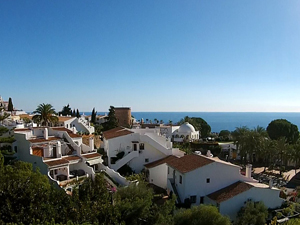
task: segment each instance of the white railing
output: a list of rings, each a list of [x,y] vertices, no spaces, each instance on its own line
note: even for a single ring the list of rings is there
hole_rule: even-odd
[[[139,152],[137,151],[132,151],[121,159],[115,162],[115,164],[111,164],[111,166],[110,167],[115,170],[117,170],[126,164],[134,158],[138,157],[139,156]]]
[[[94,151],[93,149],[92,149],[88,146],[82,143],[81,147],[82,153],[86,153]]]
[[[48,179],[49,179],[51,183],[53,183],[56,188],[60,188],[60,182],[52,178],[50,174],[50,170],[47,175],[48,175]]]
[[[147,134],[141,136],[141,141],[146,142],[154,147],[160,151],[164,154],[167,155],[171,155],[172,153],[172,148],[167,148],[167,146],[163,145],[155,139],[150,136]],[[161,138],[163,137],[158,137]]]
[[[81,154],[81,150],[80,146],[76,144],[66,131],[64,131],[64,136],[71,145],[74,149],[75,150],[76,150],[77,155],[80,155]]]
[[[122,186],[128,186],[131,182],[127,180],[125,180],[127,179],[119,174],[119,173],[112,169],[108,167],[103,165],[104,164],[100,164],[100,166],[101,170],[102,170],[106,173],[115,181]]]

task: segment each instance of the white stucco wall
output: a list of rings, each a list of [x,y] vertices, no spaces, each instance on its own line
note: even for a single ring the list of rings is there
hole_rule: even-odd
[[[152,183],[162,188],[166,189],[167,187],[167,173],[168,167],[166,163],[165,163],[158,166],[151,168],[148,169],[149,173],[149,183]]]
[[[134,151],[134,144],[137,146],[137,151],[139,151],[139,156],[134,158],[128,163],[131,168],[137,173],[141,172],[145,164],[158,160],[167,156],[167,155],[163,153],[159,150],[143,140],[150,137],[143,138],[143,133],[141,137],[139,132],[136,133],[134,133],[114,138],[108,140],[104,139],[104,149],[107,153],[108,157],[108,164],[111,168],[111,160],[110,162],[111,157],[115,157],[118,152],[124,151],[125,153],[124,157],[132,151]],[[140,150],[140,145],[142,142],[144,145],[144,150]],[[162,137],[157,136],[161,142]],[[173,151],[170,149],[170,154]],[[137,143],[132,143],[134,142],[139,142]]]
[[[141,171],[144,167],[144,165],[155,161],[160,159],[166,157],[166,155],[162,153],[158,150],[152,146],[147,143],[144,143],[144,150],[141,150],[139,155],[140,156],[133,159],[129,162],[129,166],[137,173],[140,173]],[[147,158],[147,163],[146,161]]]
[[[14,138],[15,136],[16,141],[17,151],[17,156],[19,160],[26,162],[32,163],[33,167],[34,168],[39,167],[41,173],[47,175],[48,171],[48,167],[47,165],[43,163],[42,157],[37,156],[33,155],[30,154],[30,142],[27,141],[25,137],[27,135],[25,134],[19,133],[15,133]]]
[[[228,215],[233,221],[236,217],[238,211],[243,207],[247,200],[251,199],[251,200],[255,202],[260,201],[264,202],[267,208],[273,208],[280,207],[283,202],[283,199],[279,198],[279,196],[280,190],[276,189],[262,188],[254,187],[244,192],[231,198],[226,201],[220,203],[219,208],[220,213],[224,215]],[[216,206],[216,203],[212,201],[211,203],[215,204]]]

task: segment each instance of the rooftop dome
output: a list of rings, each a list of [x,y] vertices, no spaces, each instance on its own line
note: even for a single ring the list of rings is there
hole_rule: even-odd
[[[178,130],[179,133],[188,133],[195,132],[195,130],[193,126],[187,122],[186,122],[180,126]]]

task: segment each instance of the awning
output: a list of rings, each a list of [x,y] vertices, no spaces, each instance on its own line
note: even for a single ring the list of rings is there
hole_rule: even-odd
[[[100,158],[96,159],[95,159],[87,161],[87,162],[89,165],[93,165],[102,163],[103,160]]]

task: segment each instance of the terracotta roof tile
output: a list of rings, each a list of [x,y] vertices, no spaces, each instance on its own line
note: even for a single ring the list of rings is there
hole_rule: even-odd
[[[30,129],[26,128],[17,128],[13,130],[15,131],[13,132],[26,131],[32,131]]]
[[[32,143],[47,142],[55,140],[61,140],[61,138],[55,137],[49,137],[48,140],[47,140],[43,138],[39,138],[33,139],[27,140]]]
[[[74,117],[60,116],[58,118],[59,123],[60,122],[64,122],[74,118]]]
[[[229,199],[250,189],[253,187],[253,186],[247,183],[240,181],[237,182],[226,187],[208,195],[209,198],[219,203],[220,203]]]
[[[81,138],[83,137],[77,134],[72,133],[68,133],[71,138]]]
[[[18,116],[20,117],[20,119],[26,118],[31,119],[32,119],[33,116],[31,115],[26,114],[22,114]]]
[[[180,172],[183,173],[189,172],[214,162],[215,161],[204,156],[193,154],[189,155],[186,155],[176,160],[171,160],[173,161],[168,162],[168,166],[169,165]]]
[[[110,139],[122,136],[129,135],[127,134],[132,134],[133,132],[125,128],[119,127],[103,132],[103,134],[104,138],[108,140],[109,139]]]
[[[69,161],[65,159],[60,159],[56,160],[46,161],[43,162],[49,166],[49,167],[62,165],[70,163],[69,162]]]
[[[96,158],[101,157],[101,154],[97,153],[91,153],[93,154],[87,153],[89,154],[82,154],[82,157],[87,158],[85,159]]]
[[[146,164],[145,167],[150,168],[152,168],[162,164],[171,162],[173,160],[178,160],[178,157],[171,155],[169,156],[168,156],[162,159]]]
[[[58,131],[64,131],[68,133],[71,138],[76,138],[83,137],[77,134],[75,134],[70,130],[64,127],[52,127],[51,129]]]
[[[82,159],[78,156],[70,156],[62,158],[66,160],[69,161],[79,160]]]
[[[72,132],[72,131],[64,127],[51,127],[52,130],[61,131]]]

